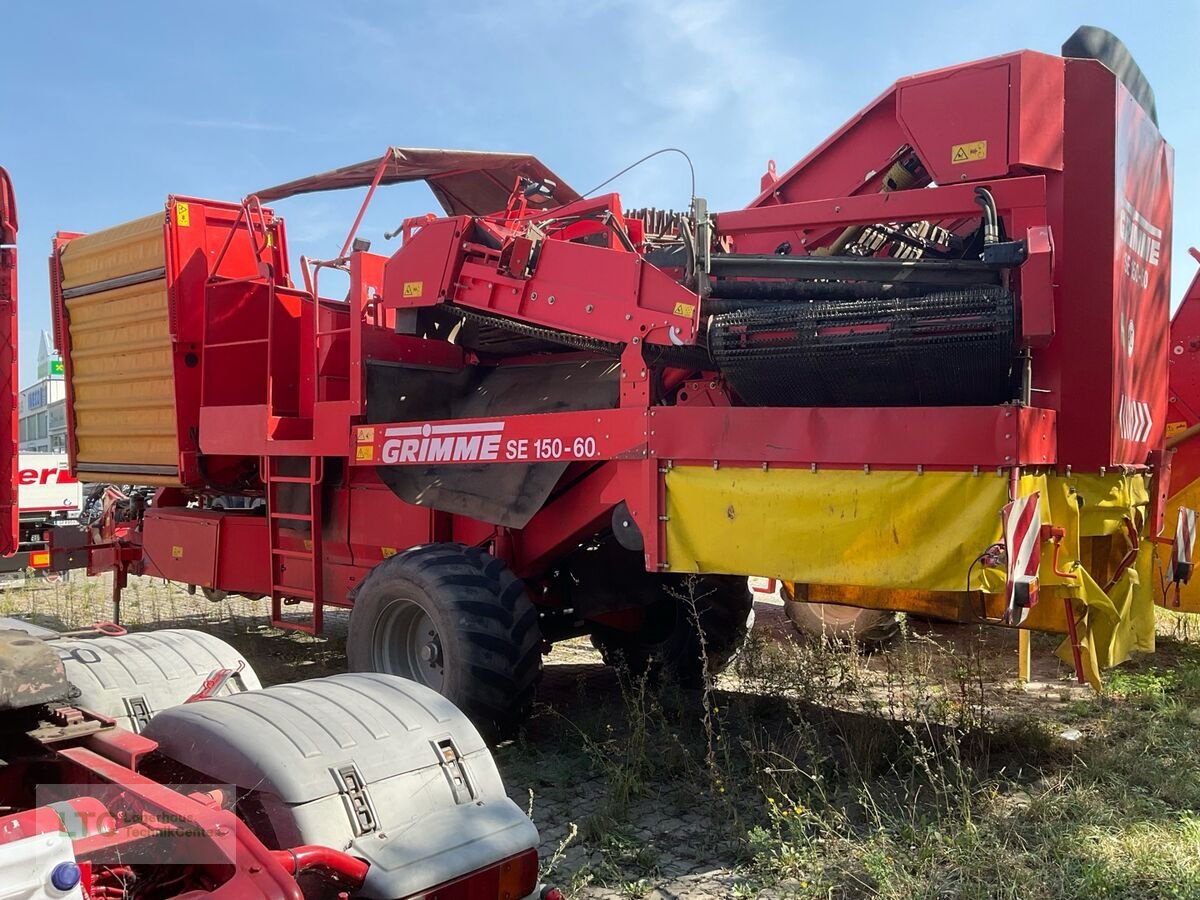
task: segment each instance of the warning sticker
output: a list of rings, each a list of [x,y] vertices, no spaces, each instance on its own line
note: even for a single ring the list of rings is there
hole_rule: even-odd
[[[952,149],[951,160],[952,164],[960,164],[983,161],[987,158],[987,141],[983,140],[954,145]]]
[[[381,547],[381,555],[386,559],[396,555],[398,551],[396,547]]]
[[[414,281],[412,282],[405,282],[403,286],[403,297],[408,298],[418,298],[422,296],[423,292],[423,281]]]
[[[674,307],[673,311],[675,315],[690,318],[692,317],[695,311],[695,305],[681,302],[677,302]]]
[[[182,559],[184,555],[184,548],[180,545],[173,545],[171,549],[171,554],[172,558],[177,559]]]
[[[190,224],[190,211],[189,204],[185,202],[177,202],[175,205],[175,210],[176,224],[181,227],[188,227]]]
[[[358,443],[370,442],[374,442],[375,432],[374,427],[358,427],[356,431],[356,439]]]
[[[356,459],[360,461],[368,461],[374,459],[374,446],[370,444],[364,444],[362,445],[358,445],[356,451]]]
[[[1169,438],[1181,433],[1187,429],[1187,423],[1184,421],[1166,422],[1165,431],[1165,435]]]

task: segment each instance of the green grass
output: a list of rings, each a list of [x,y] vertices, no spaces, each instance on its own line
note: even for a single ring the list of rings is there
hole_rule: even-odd
[[[702,816],[712,863],[735,871],[727,895],[811,898],[1087,898],[1200,898],[1200,646],[1166,638],[1160,655],[1113,672],[1104,693],[1046,707],[1014,692],[983,651],[916,641],[869,664],[862,655],[798,641],[754,646],[708,698],[707,716],[695,695],[621,678],[622,704],[585,702],[571,718],[545,710],[532,726],[539,740],[500,751],[507,779],[531,765],[545,779],[593,777],[605,794],[582,818],[577,843],[588,854],[583,877],[566,885],[577,893],[600,886],[628,897],[647,896],[661,874],[656,868],[660,848],[673,845],[671,834],[634,836],[650,810]],[[1069,727],[1083,733],[1074,742],[1059,736]]]

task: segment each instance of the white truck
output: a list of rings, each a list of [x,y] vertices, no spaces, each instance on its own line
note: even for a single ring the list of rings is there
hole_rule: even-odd
[[[83,485],[71,475],[66,454],[49,452],[21,452],[19,456],[17,477],[20,532],[18,552],[10,557],[0,558],[0,589],[24,585],[27,569],[46,571],[47,577],[56,578],[57,574],[44,569],[36,555],[46,547],[45,534],[48,529],[77,520],[82,512],[84,499]]]

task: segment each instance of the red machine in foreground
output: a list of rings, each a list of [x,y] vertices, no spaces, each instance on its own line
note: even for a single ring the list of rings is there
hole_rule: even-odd
[[[274,625],[319,632],[325,606],[353,607],[348,645],[351,668],[404,674],[441,690],[493,734],[511,729],[528,708],[547,644],[579,633],[638,668],[667,663],[685,680],[700,677],[701,633],[711,673],[731,659],[747,630],[746,574],[785,579],[804,588],[807,598],[1058,631],[1081,678],[1153,644],[1154,562],[1169,468],[1162,444],[1166,412],[1172,165],[1143,77],[1111,36],[1084,29],[1060,56],[1025,51],[902,79],[788,172],[769,170],[747,208],[711,214],[697,197],[686,212],[627,211],[616,194],[583,198],[531,156],[390,148],[380,159],[261,191],[236,204],[172,195],[162,213],[91,235],[59,234],[51,261],[56,338],[66,365],[72,464],[79,478],[160,485],[152,507],[83,552],[94,571],[134,572],[265,599]],[[365,186],[369,203],[381,185],[424,179],[443,211],[402,221],[396,251],[375,253],[354,226],[335,257],[290,267],[284,223],[266,204],[306,192]],[[214,509],[214,497],[263,497],[261,510]],[[334,269],[349,289],[322,297]]]

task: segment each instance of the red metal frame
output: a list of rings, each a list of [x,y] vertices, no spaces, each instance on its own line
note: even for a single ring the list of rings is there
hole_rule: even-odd
[[[1168,360],[1170,379],[1169,404],[1166,425],[1168,447],[1175,449],[1171,463],[1172,481],[1181,488],[1200,478],[1200,441],[1193,439],[1200,430],[1200,271],[1197,271],[1171,321]],[[1191,253],[1196,262],[1200,264],[1200,251],[1193,248]]]
[[[6,556],[16,552],[19,541],[19,507],[17,482],[19,422],[17,251],[16,245],[18,224],[15,196],[11,179],[6,170],[0,167],[0,449],[9,455],[8,479],[0,478],[0,555]]]
[[[39,782],[81,786],[81,797],[71,802],[91,815],[99,814],[118,827],[73,837],[74,855],[89,880],[109,867],[104,861],[125,853],[152,832],[187,829],[197,859],[192,866],[195,885],[215,885],[208,895],[217,898],[260,898],[264,900],[301,900],[303,893],[295,879],[235,814],[217,805],[211,796],[178,793],[138,771],[139,764],[157,748],[156,742],[116,727],[110,720],[84,713],[99,723],[100,730],[56,749],[48,747],[46,757],[37,761]],[[0,842],[19,839],[40,830],[40,807],[0,818]],[[110,809],[97,799],[89,800],[86,785],[113,785],[120,791],[115,795],[119,808]],[[58,815],[50,815],[44,822],[54,830],[62,829]],[[5,795],[13,800],[29,791],[12,790]],[[22,770],[30,763],[25,759],[16,768]],[[10,776],[22,777],[15,769]]]

